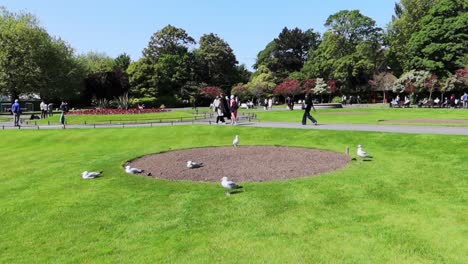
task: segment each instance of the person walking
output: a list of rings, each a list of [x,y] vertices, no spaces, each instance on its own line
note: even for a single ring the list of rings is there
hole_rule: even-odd
[[[238,106],[238,102],[235,100],[234,95],[231,95],[230,105],[231,119],[231,125],[237,125],[237,116]]]
[[[48,110],[48,114],[50,117],[53,116],[53,103],[49,103],[47,107]]]
[[[268,110],[272,110],[273,100],[274,99],[270,97],[268,100]]]
[[[65,125],[65,113],[68,112],[68,105],[66,101],[62,101],[61,106],[60,104],[61,116],[60,114],[60,119],[59,119],[61,124],[64,125]]]
[[[317,125],[318,123],[316,119],[310,114],[311,109],[313,109],[315,113],[317,111],[313,105],[312,98],[310,94],[306,94],[306,96],[304,102],[305,107],[304,108],[304,112],[302,120],[302,125],[306,125],[307,118],[308,118],[312,121],[314,125]]]
[[[12,105],[11,110],[14,116],[14,126],[19,126],[20,120],[21,109],[20,106],[18,99],[15,99],[14,103]]]
[[[468,108],[468,93],[465,92],[463,96],[463,106],[464,108]]]
[[[213,103],[214,109],[217,115],[216,122],[218,124],[220,120],[223,123],[221,124],[225,124],[224,115],[224,106],[221,102],[221,100],[219,96],[216,96],[216,97]]]

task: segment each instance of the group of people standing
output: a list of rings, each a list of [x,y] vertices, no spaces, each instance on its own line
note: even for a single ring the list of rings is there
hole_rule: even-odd
[[[230,119],[231,121],[231,125],[237,125],[238,118],[237,113],[239,106],[239,104],[237,98],[233,95],[232,94],[230,98],[221,94],[220,96],[216,96],[215,100],[213,102],[213,109],[215,113],[216,111],[217,117],[216,122],[217,124],[221,121],[222,124],[226,124],[226,122],[224,118]]]
[[[43,100],[40,105],[41,115],[41,119],[47,118],[49,116],[53,116],[53,103],[46,104]]]
[[[21,106],[18,99],[15,99],[15,100],[11,107],[11,111],[14,116],[14,126],[20,126],[20,117],[22,112],[21,110]],[[43,100],[40,104],[41,116],[40,118],[43,119],[53,115],[53,103],[46,104]],[[69,111],[68,104],[66,101],[62,101],[61,106],[60,104],[60,109],[62,113],[60,117],[60,122],[65,125],[65,113]],[[33,114],[32,113],[31,118],[32,119],[39,119],[39,117]]]

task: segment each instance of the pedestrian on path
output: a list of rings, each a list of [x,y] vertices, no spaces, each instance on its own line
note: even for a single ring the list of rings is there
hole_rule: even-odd
[[[18,99],[15,99],[14,103],[12,105],[11,110],[14,116],[14,126],[19,126],[21,110],[20,105]]]
[[[216,123],[218,124],[220,120],[223,123],[221,124],[225,124],[224,115],[224,104],[223,104],[221,99],[220,96],[216,96],[216,98],[213,103],[214,111],[216,112],[217,116]]]
[[[313,105],[312,98],[310,94],[306,94],[306,96],[304,102],[305,105],[304,112],[302,120],[302,125],[306,125],[307,118],[308,118],[312,121],[314,125],[317,125],[317,121],[310,113],[311,109],[313,109],[315,113],[317,111]]]

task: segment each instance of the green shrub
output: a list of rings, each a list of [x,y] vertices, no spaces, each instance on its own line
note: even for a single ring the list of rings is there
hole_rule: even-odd
[[[145,105],[145,107],[150,108],[155,108],[159,106],[157,103],[157,99],[154,97],[143,97],[141,98],[134,98],[130,99],[130,105],[134,107],[135,107],[138,105]]]
[[[177,107],[182,105],[182,101],[179,99],[172,96],[160,96],[162,97],[158,97],[156,101],[156,107],[161,107],[159,106],[163,105],[166,107],[172,108],[173,107]]]
[[[332,102],[333,103],[342,103],[342,98],[338,96],[334,96],[336,97],[333,97]]]

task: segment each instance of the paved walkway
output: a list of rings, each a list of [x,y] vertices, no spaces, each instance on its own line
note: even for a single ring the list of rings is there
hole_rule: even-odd
[[[280,122],[258,122],[254,121],[250,122],[245,121],[238,124],[239,126],[254,127],[277,128],[303,129],[324,130],[357,131],[384,132],[399,133],[426,134],[462,135],[468,135],[468,127],[431,126],[390,125],[353,124],[320,124],[316,126],[311,124],[305,125],[301,125],[300,123]],[[102,128],[119,128],[142,127],[164,126],[197,124],[206,125],[228,126],[230,125],[218,125],[212,120],[196,120],[198,121],[182,122],[152,123],[124,124],[110,124],[88,125],[66,125],[65,127],[60,125],[40,125],[36,126],[32,125],[22,126],[20,128],[12,126],[12,122],[6,122],[0,123],[0,130],[14,130],[25,129],[32,130],[55,129],[79,129]]]

